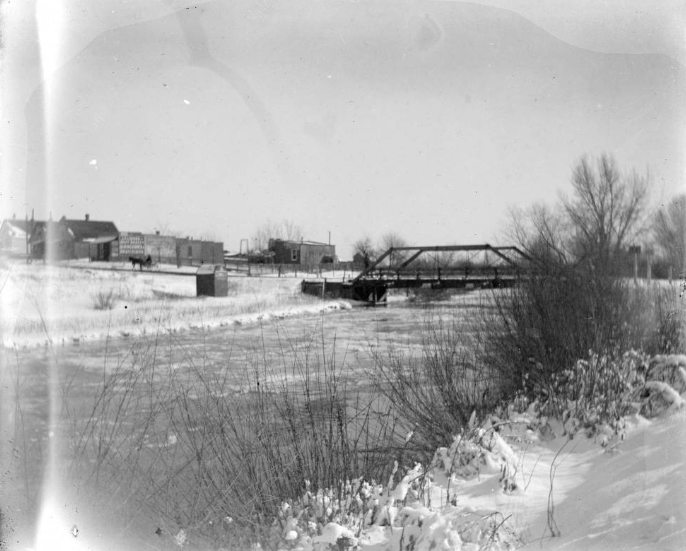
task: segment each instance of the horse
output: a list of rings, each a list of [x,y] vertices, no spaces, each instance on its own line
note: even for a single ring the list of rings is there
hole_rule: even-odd
[[[132,269],[136,269],[135,268],[138,263],[141,272],[144,266],[149,269],[152,265],[152,259],[149,254],[146,258],[131,256],[129,256],[129,260],[132,264]]]

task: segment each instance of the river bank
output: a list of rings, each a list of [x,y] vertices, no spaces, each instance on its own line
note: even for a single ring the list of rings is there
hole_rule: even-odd
[[[196,297],[196,277],[189,277],[187,268],[180,277],[166,270],[154,271],[135,271],[128,269],[104,269],[100,266],[59,264],[51,265],[4,261],[0,268],[0,333],[4,348],[33,348],[52,344],[63,345],[108,338],[125,338],[165,332],[174,332],[203,327],[210,328],[253,323],[272,318],[279,318],[349,308],[350,303],[340,300],[323,301],[300,293],[300,279],[292,277],[229,277],[229,297]]]

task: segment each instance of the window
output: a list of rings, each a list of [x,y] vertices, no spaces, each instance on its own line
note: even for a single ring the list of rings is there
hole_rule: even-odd
[[[298,260],[298,250],[296,249],[291,249],[291,259],[294,263],[295,262]]]
[[[188,247],[188,257],[192,257],[192,247],[190,244]]]

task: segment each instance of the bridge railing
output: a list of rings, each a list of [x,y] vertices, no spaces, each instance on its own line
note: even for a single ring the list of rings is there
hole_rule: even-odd
[[[405,268],[401,269],[390,267],[378,267],[365,274],[364,278],[405,279],[411,279],[411,278],[432,280],[441,279],[455,279],[513,277],[517,276],[519,272],[516,268],[510,267],[450,267],[430,269],[428,268]]]

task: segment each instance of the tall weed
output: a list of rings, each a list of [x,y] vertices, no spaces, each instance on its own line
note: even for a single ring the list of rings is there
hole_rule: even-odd
[[[472,332],[475,328],[456,315],[433,315],[429,313],[425,319],[422,328],[421,352],[417,354],[394,347],[388,347],[382,352],[375,352],[375,366],[377,373],[377,389],[393,404],[395,413],[406,422],[406,427],[413,430],[412,449],[419,452],[432,453],[438,447],[449,441],[464,428],[475,410],[480,415],[497,405],[498,397],[490,368],[481,361],[478,351],[479,343]]]
[[[72,475],[112,495],[112,501],[118,503],[117,517],[127,517],[127,511],[143,510],[155,515],[164,532],[172,535],[183,529],[190,539],[206,538],[215,544],[246,546],[259,540],[268,548],[273,535],[270,527],[277,517],[282,501],[301,497],[308,486],[313,490],[338,487],[341,482],[361,475],[381,479],[391,467],[388,450],[403,443],[392,416],[377,415],[383,401],[367,390],[351,387],[350,367],[334,353],[335,345],[311,335],[297,346],[292,338],[284,338],[281,354],[270,354],[258,343],[241,358],[227,342],[226,356],[220,366],[190,351],[179,351],[171,336],[145,341],[129,358],[103,377],[90,412],[83,412],[74,427]],[[164,362],[172,354],[186,353],[182,364]]]

